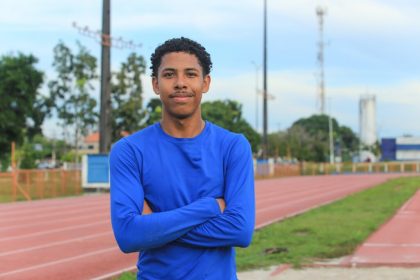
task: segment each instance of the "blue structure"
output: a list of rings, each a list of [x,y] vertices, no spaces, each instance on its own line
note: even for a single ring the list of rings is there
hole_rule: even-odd
[[[382,161],[420,161],[420,137],[400,137],[396,138],[383,138],[381,141]]]
[[[381,139],[381,150],[382,154],[381,157],[381,161],[395,161],[396,159],[396,139],[394,138],[385,138]]]
[[[108,154],[89,154],[83,156],[82,163],[82,184],[83,188],[109,188],[109,158]]]

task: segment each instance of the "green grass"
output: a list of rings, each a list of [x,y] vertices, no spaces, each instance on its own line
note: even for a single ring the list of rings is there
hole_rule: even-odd
[[[239,271],[262,268],[283,263],[288,263],[298,267],[315,260],[341,257],[352,253],[355,249],[361,243],[381,225],[392,217],[395,212],[420,188],[420,177],[406,177],[393,180],[378,186],[349,196],[341,200],[266,227],[255,232],[251,246],[247,248],[236,248],[237,267]],[[135,279],[135,273],[125,273],[119,280],[126,280]],[[275,253],[265,253],[271,250]]]

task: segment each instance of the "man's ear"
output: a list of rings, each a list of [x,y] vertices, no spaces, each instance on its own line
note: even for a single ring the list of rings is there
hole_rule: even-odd
[[[206,75],[205,77],[204,75],[203,85],[202,93],[203,91],[203,93],[207,93],[210,87],[211,79],[210,75]]]
[[[154,91],[156,95],[159,95],[159,86],[157,77],[153,76],[152,79],[152,86]]]

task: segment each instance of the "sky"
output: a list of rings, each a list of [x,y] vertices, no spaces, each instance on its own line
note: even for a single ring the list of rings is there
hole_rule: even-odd
[[[318,78],[319,69],[317,61],[319,30],[316,8],[321,7],[327,11],[324,20],[324,60],[326,113],[331,114],[340,124],[352,128],[354,132],[359,133],[359,100],[362,95],[376,95],[376,132],[379,138],[407,135],[420,136],[420,16],[420,1],[412,0],[293,0],[285,1],[267,0],[267,78],[268,92],[273,98],[268,101],[268,131],[272,132],[289,128],[296,120],[319,113],[318,100]],[[212,56],[213,65],[211,90],[204,96],[204,101],[223,99],[235,99],[243,105],[243,117],[255,128],[262,132],[262,97],[256,93],[262,86],[263,42],[263,0],[226,1],[222,0],[203,1],[183,0],[120,0],[111,2],[111,33],[114,38],[121,38],[142,46],[134,49],[111,48],[111,67],[116,70],[132,50],[144,56],[149,64],[150,55],[157,46],[168,39],[181,36],[188,37],[201,43]],[[100,60],[100,46],[95,39],[82,34],[72,25],[87,26],[94,31],[101,29],[102,15],[102,1],[98,0],[0,0],[0,56],[21,53],[35,55],[39,60],[37,67],[44,72],[46,81],[55,77],[52,63],[54,46],[61,41],[75,50],[77,40],[86,47]],[[145,103],[155,96],[151,87],[149,70],[143,78]],[[45,122],[44,133],[49,136],[57,136],[56,119]],[[99,86],[91,95],[99,98]],[[45,85],[41,90],[45,94],[49,93]]]

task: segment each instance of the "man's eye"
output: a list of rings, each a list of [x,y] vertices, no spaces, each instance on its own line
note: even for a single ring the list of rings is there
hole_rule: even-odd
[[[189,77],[195,77],[198,75],[194,72],[188,72],[187,75]]]
[[[173,77],[174,74],[171,72],[167,72],[162,75],[165,77]]]

